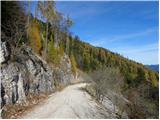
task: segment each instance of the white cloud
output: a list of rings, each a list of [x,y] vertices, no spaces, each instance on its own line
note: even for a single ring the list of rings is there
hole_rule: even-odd
[[[143,45],[139,46],[134,46],[124,47],[116,48],[117,51],[121,53],[127,54],[134,53],[140,53],[153,51],[158,50],[158,43],[152,43],[154,44],[149,44],[145,45],[141,46]]]
[[[97,5],[98,4],[100,3],[98,1],[97,4],[96,3],[96,2],[91,1],[85,2],[87,1],[83,2],[78,1],[76,2],[68,2],[68,5],[67,2],[57,1],[57,9],[63,13],[64,12],[66,13],[64,14],[69,14],[73,20],[80,20],[78,21],[85,20],[85,22],[87,18],[89,18],[93,19],[92,17],[97,15],[106,13],[111,11],[112,10],[114,9],[111,7],[104,8],[99,5],[98,7]],[[91,3],[88,3],[89,2]]]
[[[144,64],[158,64],[158,50],[156,51],[150,51],[146,52],[136,53],[128,54],[127,56],[131,59]]]
[[[100,46],[108,49],[114,52],[116,52],[124,56],[124,57],[128,57],[128,58],[144,64],[158,64],[158,51],[159,47],[158,46],[158,42],[156,43],[146,44],[140,45],[137,43],[138,44],[133,46],[131,45],[123,45],[116,47],[118,46],[113,46],[114,43],[117,43],[117,41],[124,42],[124,40],[127,40],[133,38],[137,38],[142,36],[146,36],[155,32],[159,30],[155,27],[153,28],[147,29],[143,31],[135,33],[127,34],[129,35],[123,35],[110,38],[112,39],[105,38],[105,37],[96,41],[91,41],[90,43],[95,46]]]
[[[142,36],[144,36],[154,32],[159,29],[157,28],[153,27],[155,28],[146,29],[145,31],[141,31],[136,33],[133,33],[125,35],[116,36],[109,40],[109,42],[119,41],[128,39],[137,37]]]
[[[110,44],[114,42],[127,40],[128,39],[139,37],[148,35],[156,31],[157,31],[158,34],[158,28],[157,27],[153,27],[153,28],[146,29],[146,30],[134,33],[132,33],[124,35],[114,35],[114,37],[109,37],[111,38],[107,37],[104,37],[98,40],[92,41],[91,42],[92,45],[97,46],[104,46],[106,44]]]

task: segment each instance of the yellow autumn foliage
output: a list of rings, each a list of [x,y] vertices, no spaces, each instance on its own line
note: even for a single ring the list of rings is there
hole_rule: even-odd
[[[157,87],[158,86],[158,82],[156,76],[156,74],[155,73],[150,71],[150,76],[151,82],[153,87]]]
[[[32,22],[30,26],[29,27],[28,31],[29,33],[30,45],[33,50],[37,53],[40,54],[41,46],[42,48],[40,33],[40,25],[39,27],[38,23]]]

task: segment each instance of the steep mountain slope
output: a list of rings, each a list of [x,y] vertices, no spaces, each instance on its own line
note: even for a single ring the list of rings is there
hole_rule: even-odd
[[[108,50],[103,48],[95,47],[87,43],[80,41],[78,37],[72,38],[74,37],[70,37],[70,55],[72,55],[73,54],[76,60],[78,68],[89,73],[93,71],[96,71],[100,69],[106,68],[117,68],[119,69],[122,76],[124,77],[123,82],[124,82],[122,87],[121,88],[122,95],[125,96],[126,99],[130,100],[131,104],[129,106],[132,110],[131,109],[131,113],[128,113],[130,118],[146,118],[150,117],[153,118],[157,118],[158,114],[159,106],[158,100],[159,102],[159,76],[157,72],[155,72],[143,65],[134,61],[128,59],[116,53],[114,53]],[[140,111],[136,113],[137,109],[137,108],[141,109]],[[139,104],[136,104],[138,99]]]
[[[83,42],[81,42],[77,37],[73,38],[70,38],[70,54],[74,54],[76,60],[79,68],[85,71],[91,71],[95,70],[99,68],[106,67],[118,67],[125,77],[126,83],[128,83],[128,85],[133,85],[129,83],[132,81],[136,82],[134,83],[141,81],[146,81],[151,82],[153,86],[158,86],[158,84],[156,84],[158,79],[158,74],[155,72],[149,69],[143,65],[134,61],[128,59],[116,53],[114,53],[108,50],[103,48],[95,47],[87,43]]]

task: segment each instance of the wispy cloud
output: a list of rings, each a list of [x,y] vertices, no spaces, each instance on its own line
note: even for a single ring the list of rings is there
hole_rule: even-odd
[[[124,35],[116,36],[109,40],[109,42],[119,41],[128,39],[137,37],[142,36],[144,36],[154,32],[159,29],[157,28],[153,27],[155,28],[151,28],[144,31],[136,32],[138,33],[133,33],[126,35]]]
[[[117,52],[123,55],[139,62],[148,63],[156,63],[157,61],[158,47],[156,42],[158,42],[158,6],[158,2],[151,3],[143,2],[115,2],[91,2],[60,2],[58,9],[66,14],[69,14],[75,23],[71,29],[72,32],[77,35],[83,40],[95,46],[103,47],[115,52]]]
[[[127,40],[133,38],[144,36],[151,34],[152,34],[152,33],[157,31],[158,34],[158,28],[157,27],[153,27],[153,28],[146,29],[146,30],[134,33],[132,33],[124,35],[114,35],[114,36],[109,38],[107,37],[102,38],[98,40],[92,41],[91,40],[91,44],[97,46],[101,46],[107,43],[113,43],[114,42]]]
[[[112,7],[108,7],[106,8],[105,6],[105,8],[100,5],[103,5],[103,2],[98,2],[94,1],[96,2],[90,1],[81,1],[73,2],[73,1],[71,2],[57,1],[57,8],[62,12],[64,12],[70,15],[73,19],[74,20],[81,20],[85,19],[89,17],[90,18],[97,15],[106,13],[114,9]],[[99,4],[99,6],[96,5]]]
[[[113,48],[113,51],[119,52],[123,54],[127,54],[138,53],[150,52],[154,51],[158,51],[158,43],[151,43],[153,44],[148,44],[141,46],[143,45],[139,46],[131,46],[125,47],[125,46],[117,48]]]
[[[122,44],[124,41],[125,40],[127,40],[131,38],[137,38],[142,36],[146,36],[153,33],[158,29],[156,28],[152,28],[144,31],[131,34],[125,35],[117,36],[111,39],[106,39],[104,38],[100,40],[91,42],[92,45],[105,47],[114,52],[116,52],[124,56],[141,63],[146,64],[158,64],[158,52],[159,46],[158,42],[150,43],[151,44],[147,43],[142,45],[138,44],[134,45],[134,46],[130,44],[131,45],[126,44],[122,46],[122,45],[117,46],[113,46],[113,44],[118,42],[119,40]]]
[[[129,57],[131,59],[144,64],[158,64],[158,43],[151,43],[153,44],[148,44],[141,46],[143,45],[139,46],[127,46],[129,47],[125,46],[116,48],[111,48],[112,51],[117,52],[126,57]]]

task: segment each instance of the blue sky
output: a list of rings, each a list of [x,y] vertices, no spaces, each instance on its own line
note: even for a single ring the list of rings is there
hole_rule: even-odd
[[[144,2],[137,1],[131,2],[97,2],[99,1],[93,2],[86,1],[74,2],[65,2],[59,1],[61,2],[57,2],[56,6],[58,10],[66,15],[68,15],[73,19],[74,23],[70,31],[75,35],[79,35],[80,39],[93,45],[101,47],[106,48],[112,51],[120,54],[131,59],[144,64],[158,64],[158,7],[158,2],[148,2],[150,1]]]

